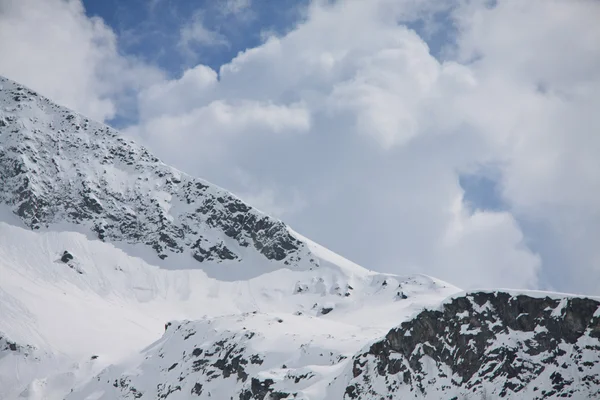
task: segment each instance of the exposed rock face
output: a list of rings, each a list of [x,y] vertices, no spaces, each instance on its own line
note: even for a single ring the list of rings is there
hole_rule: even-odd
[[[542,298],[496,292],[492,293],[475,293],[456,298],[442,306],[441,310],[423,311],[413,319],[390,331],[383,340],[375,343],[365,352],[356,356],[353,361],[352,377],[346,388],[344,399],[390,399],[405,396],[412,398],[450,399],[479,398],[486,396],[514,399],[600,398],[600,302],[585,298]]]
[[[102,240],[149,245],[163,259],[174,253],[188,253],[199,262],[241,260],[245,249],[255,249],[268,260],[277,260],[293,266],[301,264],[306,268],[316,265],[304,243],[290,234],[285,224],[269,217],[247,205],[233,195],[203,180],[190,177],[164,164],[142,147],[119,136],[116,131],[56,105],[27,88],[0,77],[0,196],[0,202],[8,205],[29,228],[38,229],[58,223],[83,224]]]

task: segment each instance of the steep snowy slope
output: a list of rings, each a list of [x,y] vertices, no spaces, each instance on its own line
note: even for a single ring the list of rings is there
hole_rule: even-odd
[[[402,278],[370,272],[351,264],[339,265],[326,261],[330,254],[311,243],[312,250],[322,265],[317,271],[296,271],[284,268],[243,281],[222,281],[210,277],[202,270],[166,270],[149,264],[112,245],[75,232],[34,231],[0,222],[0,334],[18,347],[19,351],[6,350],[0,358],[0,386],[0,398],[62,399],[71,388],[109,364],[118,362],[147,346],[163,334],[167,322],[174,319],[199,320],[182,325],[174,324],[165,332],[190,346],[195,346],[201,337],[208,341],[206,354],[216,351],[209,348],[226,339],[228,344],[237,343],[249,357],[257,353],[265,362],[246,372],[253,378],[259,370],[269,375],[288,362],[291,374],[309,370],[316,377],[329,377],[366,343],[379,337],[406,317],[427,305],[434,305],[458,289],[425,276]],[[148,370],[167,368],[177,361],[185,368],[185,360],[179,360],[184,350],[191,354],[194,348],[169,343],[164,360],[153,353]],[[214,380],[212,389],[215,394],[235,390],[228,381]],[[192,340],[182,340],[192,329],[198,332]],[[112,380],[105,398],[114,398]],[[254,332],[251,340],[242,340],[246,332]],[[65,250],[74,258],[64,258]],[[171,384],[167,375],[162,383]]]
[[[385,321],[401,320],[423,304],[439,301],[438,295],[444,290],[437,289],[435,283],[425,278],[396,282],[412,293],[407,299],[398,299],[393,306],[385,306],[394,291],[386,290],[378,294],[375,285],[369,307],[375,315],[367,319],[357,318],[353,305],[347,304],[345,308],[335,308],[324,315],[322,311],[312,315],[298,313],[270,312],[253,312],[195,321],[174,322],[168,326],[162,339],[126,363],[109,368],[82,388],[76,389],[68,399],[94,398],[98,399],[155,398],[184,399],[197,398],[242,399],[285,398],[326,399],[327,384],[342,370],[354,353],[367,343],[384,332]],[[377,322],[372,326],[368,325],[369,321]],[[377,309],[378,302],[383,309]]]

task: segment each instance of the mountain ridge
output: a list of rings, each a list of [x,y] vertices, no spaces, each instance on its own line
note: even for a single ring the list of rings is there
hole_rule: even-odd
[[[3,151],[0,155],[0,173],[4,178],[0,184],[1,201],[9,205],[29,228],[38,229],[58,222],[85,225],[101,240],[121,241],[131,244],[142,243],[152,247],[160,258],[164,259],[174,254],[189,253],[197,262],[211,261],[220,262],[239,261],[246,247],[251,246],[266,258],[302,268],[316,267],[306,247],[288,231],[286,225],[247,205],[229,192],[201,179],[194,178],[163,163],[143,147],[123,138],[114,130],[53,103],[34,92],[5,78],[0,78],[3,96],[0,100],[0,124],[4,132],[0,138]]]

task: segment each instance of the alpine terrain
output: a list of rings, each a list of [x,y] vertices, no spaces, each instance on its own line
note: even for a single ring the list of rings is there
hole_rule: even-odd
[[[247,204],[226,190],[165,165],[145,148],[119,135],[115,130],[55,104],[30,89],[0,77],[0,399],[73,400],[154,399],[316,400],[355,399],[600,399],[600,299],[552,293],[496,290],[464,292],[452,285],[424,275],[398,276],[374,272],[351,262],[293,231],[290,227]]]

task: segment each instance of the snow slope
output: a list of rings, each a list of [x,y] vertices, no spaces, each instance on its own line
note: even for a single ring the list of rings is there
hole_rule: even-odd
[[[403,278],[379,274],[352,266],[351,270],[325,261],[318,271],[296,271],[284,268],[244,281],[224,281],[211,278],[203,270],[166,270],[129,255],[112,244],[90,239],[78,232],[38,232],[0,222],[0,299],[0,332],[14,342],[46,353],[39,365],[48,357],[50,369],[40,366],[42,379],[61,360],[61,374],[74,373],[89,378],[81,369],[97,372],[100,368],[127,358],[160,337],[168,321],[177,319],[200,320],[191,324],[205,331],[210,326],[219,326],[222,331],[243,332],[240,325],[244,323],[272,347],[260,353],[266,358],[277,357],[286,360],[296,357],[301,358],[302,345],[317,348],[321,353],[343,355],[345,360],[366,343],[382,335],[393,326],[425,305],[433,305],[458,289],[444,283],[420,276]],[[6,370],[18,354],[9,351],[11,359],[0,358],[1,378],[9,385],[0,385],[0,398],[15,398],[31,385],[31,376],[19,377],[17,371]],[[74,376],[53,392],[46,392],[42,398],[60,398],[77,382]],[[297,369],[308,368],[314,361],[306,357],[296,365]],[[74,259],[65,264],[60,259],[66,250]],[[220,381],[221,390],[231,390],[229,386]]]
[[[424,305],[432,305],[459,289],[426,276],[398,277],[371,272],[298,235],[282,223],[250,207],[231,194],[207,182],[186,175],[160,162],[144,148],[124,139],[113,130],[59,106],[19,84],[0,79],[0,196],[2,221],[0,225],[0,331],[3,337],[28,351],[5,350],[0,361],[1,378],[0,398],[61,398],[75,386],[110,364],[126,360],[160,337],[168,320],[192,320],[199,332],[212,322],[225,332],[237,332],[240,318],[247,319],[257,336],[274,345],[273,352],[284,359],[297,357],[296,369],[309,368],[316,360],[301,354],[306,346],[343,357],[316,367],[319,376],[328,376],[366,342],[378,337]],[[232,390],[225,381],[212,390]],[[284,320],[275,331],[270,322]],[[264,372],[275,367],[265,364]]]

